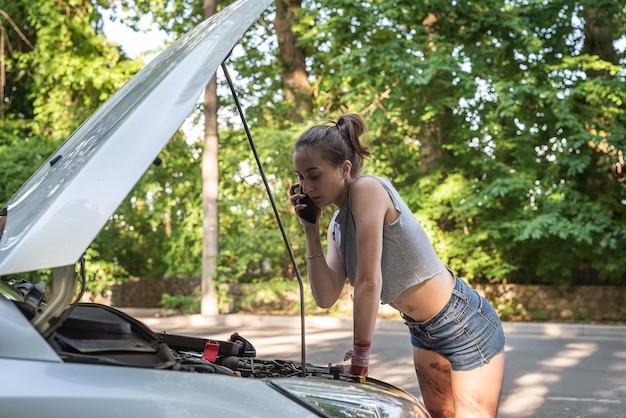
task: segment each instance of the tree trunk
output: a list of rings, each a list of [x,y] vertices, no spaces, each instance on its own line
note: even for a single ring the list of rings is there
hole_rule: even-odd
[[[613,33],[617,33],[617,25],[611,13],[598,8],[586,8],[584,32],[585,36],[584,47],[584,52],[592,56],[597,56],[601,59],[616,65],[618,64],[618,59],[614,44],[614,38]],[[626,181],[624,177],[624,149],[619,149],[602,138],[608,134],[598,131],[596,125],[590,124],[587,128],[600,140],[593,142],[589,140],[588,145],[594,149],[593,159],[595,164],[601,160],[616,161],[611,165],[608,175],[612,181],[603,185],[602,189],[613,187],[612,180],[622,183]],[[600,78],[611,79],[615,77],[606,70],[588,70],[589,78]],[[604,119],[606,116],[604,112],[598,125],[613,126],[610,122]],[[601,191],[596,186],[594,190]],[[623,104],[622,109],[626,108]],[[611,192],[602,190],[606,193]]]
[[[616,26],[612,19],[612,15],[597,8],[586,8],[584,32],[585,36],[584,47],[585,52],[591,55],[596,55],[602,59],[611,63],[617,64],[616,52],[613,43],[614,43],[613,32]],[[610,75],[606,71],[599,74],[607,77]]]
[[[297,44],[298,36],[293,32],[292,27],[296,19],[296,11],[301,8],[301,0],[276,0],[276,9],[275,28],[279,46],[279,60],[281,64],[281,76],[284,99],[293,104],[287,118],[290,122],[303,122],[310,114],[312,110],[312,102],[313,90],[308,80],[305,62],[305,52]]]
[[[443,146],[448,140],[445,126],[452,115],[452,110],[447,108],[429,121],[423,123],[419,138],[421,142],[419,157],[418,167],[420,174],[424,175],[442,164],[441,161],[444,155]],[[436,28],[437,18],[434,14],[430,13],[422,22],[422,28],[429,36],[429,46],[433,52],[436,44],[437,29]],[[430,51],[425,51],[427,57]],[[424,101],[429,100],[425,96]]]
[[[201,287],[202,291],[201,310],[202,315],[213,315],[218,313],[218,306],[217,293],[214,281],[218,252],[218,240],[219,236],[217,199],[218,195],[218,143],[216,79],[214,75],[205,89],[204,100],[204,107],[205,127],[202,160],[202,182],[203,218],[203,242]],[[204,0],[204,17],[207,18],[216,13],[218,0]]]

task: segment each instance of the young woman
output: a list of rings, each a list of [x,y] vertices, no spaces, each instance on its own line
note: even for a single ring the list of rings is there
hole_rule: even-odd
[[[290,199],[299,215],[306,211],[305,194],[310,197],[308,210],[315,206],[313,223],[301,218],[306,237],[307,269],[313,295],[319,307],[328,308],[339,298],[347,278],[354,288],[353,302],[354,344],[349,354],[351,361],[350,374],[367,375],[370,349],[379,303],[389,304],[400,312],[409,328],[415,369],[425,405],[433,417],[496,417],[503,379],[505,337],[497,314],[489,303],[449,270],[438,257],[425,231],[389,181],[375,176],[359,176],[363,160],[370,155],[369,148],[359,140],[366,130],[365,122],[357,115],[351,114],[340,117],[338,121],[309,128],[295,143],[293,165],[300,183],[292,185]],[[322,248],[318,223],[322,208],[333,204],[337,210],[328,228],[326,256]]]

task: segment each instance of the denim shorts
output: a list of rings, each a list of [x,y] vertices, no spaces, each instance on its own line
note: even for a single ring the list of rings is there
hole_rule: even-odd
[[[505,338],[502,326],[497,313],[490,303],[462,280],[455,276],[455,285],[450,299],[441,311],[430,319],[424,322],[417,322],[404,314],[405,323],[410,329],[412,346],[426,350],[432,350],[446,357],[451,363],[452,371],[463,371],[472,370],[487,363],[498,354],[504,351],[505,345]]]

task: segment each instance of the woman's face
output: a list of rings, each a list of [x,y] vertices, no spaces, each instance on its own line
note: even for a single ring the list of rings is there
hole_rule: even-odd
[[[293,162],[294,170],[304,193],[308,194],[318,207],[323,207],[333,204],[338,207],[341,207],[347,198],[348,190],[346,186],[349,181],[350,163],[346,160],[343,165],[338,167],[333,165],[328,161],[322,158],[322,154],[321,150],[309,148],[302,148],[296,150],[293,155]]]

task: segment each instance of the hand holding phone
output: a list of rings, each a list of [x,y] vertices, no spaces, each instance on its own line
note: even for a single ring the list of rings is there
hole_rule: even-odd
[[[299,217],[311,223],[315,224],[317,220],[317,207],[310,197],[306,194],[302,192],[302,187],[298,187],[299,194],[303,194],[305,196],[297,200],[297,204],[302,204],[307,206],[300,210],[296,211]]]

